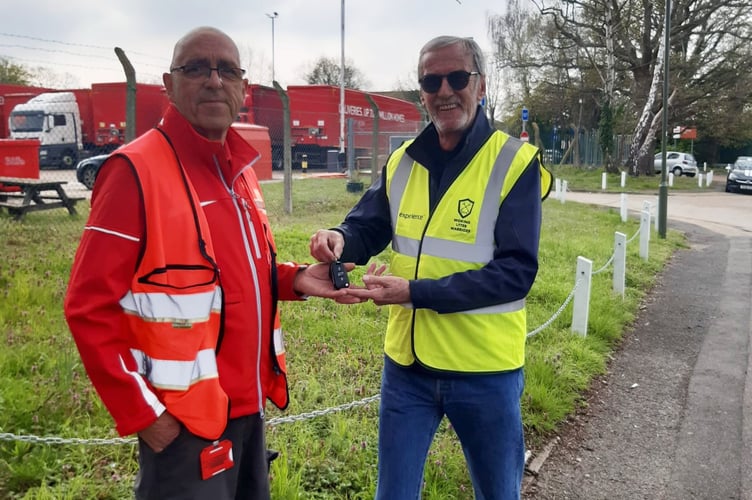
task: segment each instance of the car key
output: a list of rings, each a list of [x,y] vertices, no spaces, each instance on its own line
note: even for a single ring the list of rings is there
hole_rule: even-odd
[[[329,271],[331,281],[335,289],[340,289],[349,287],[349,282],[347,272],[344,267],[340,260],[336,260],[331,263]]]

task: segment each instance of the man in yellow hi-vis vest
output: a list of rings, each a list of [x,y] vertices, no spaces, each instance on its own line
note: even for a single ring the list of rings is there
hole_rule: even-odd
[[[414,140],[406,142],[391,155],[379,181],[372,185],[338,228],[319,231],[311,237],[311,255],[323,263],[337,259],[364,264],[391,243],[392,253],[389,276],[372,266],[364,278],[365,288],[350,287],[349,295],[391,308],[386,334],[380,410],[377,499],[419,499],[427,453],[440,421],[446,414],[461,441],[477,499],[518,499],[524,466],[524,441],[520,405],[522,392],[526,320],[525,300],[537,273],[542,200],[550,189],[551,177],[539,162],[539,149],[491,128],[480,105],[486,89],[483,51],[472,39],[442,36],[429,41],[420,52],[418,67],[421,100],[432,121]]]

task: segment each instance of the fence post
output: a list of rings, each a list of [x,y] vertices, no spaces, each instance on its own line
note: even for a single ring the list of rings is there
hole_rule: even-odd
[[[587,330],[589,311],[589,305],[591,289],[592,273],[592,261],[579,255],[577,262],[576,277],[575,283],[580,282],[576,287],[573,302],[572,332],[577,333],[583,336],[587,336]]]
[[[625,234],[620,232],[615,232],[614,249],[614,260],[613,283],[613,288],[614,292],[620,294],[624,299],[625,289],[626,259],[626,247],[627,239]]]
[[[286,214],[291,214],[293,210],[292,189],[292,175],[291,140],[290,115],[289,98],[284,89],[275,81],[273,81],[274,87],[281,100],[283,109],[283,128],[284,132],[283,141],[283,158],[284,180],[284,205]]]
[[[649,249],[650,233],[650,215],[648,211],[644,210],[641,212],[640,229],[640,255],[644,260],[648,260]]]
[[[628,217],[627,200],[627,194],[625,193],[621,193],[620,204],[620,213],[622,222],[626,222]]]
[[[373,114],[372,148],[371,159],[371,185],[375,184],[379,176],[378,170],[379,128],[379,108],[371,96],[366,93],[365,96],[371,107]]]

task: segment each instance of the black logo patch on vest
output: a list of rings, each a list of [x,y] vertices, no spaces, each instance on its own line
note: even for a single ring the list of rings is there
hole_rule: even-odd
[[[474,201],[467,199],[463,199],[458,201],[458,212],[461,217],[464,218],[468,217],[472,212],[474,205]]]

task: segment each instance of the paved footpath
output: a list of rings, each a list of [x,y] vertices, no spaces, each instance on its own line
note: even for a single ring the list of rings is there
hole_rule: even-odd
[[[668,197],[668,228],[682,230],[687,236],[690,248],[679,250],[660,277],[610,365],[608,374],[596,380],[588,397],[588,406],[567,422],[535,477],[526,477],[524,499],[737,499],[752,500],[752,363],[750,343],[752,325],[752,196],[707,193]],[[620,207],[620,195],[567,193],[566,200]],[[629,216],[635,216],[645,199],[655,202],[656,198],[628,195]]]

